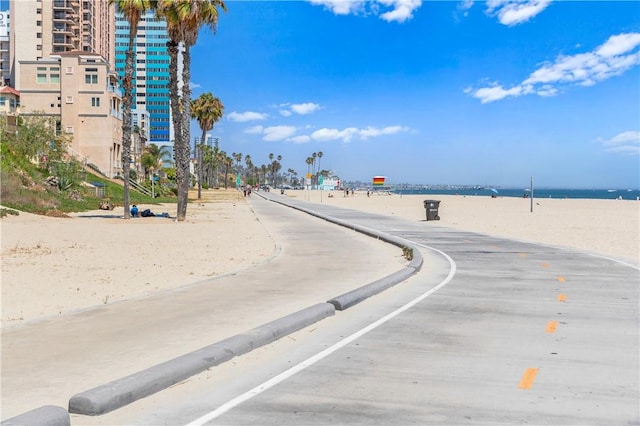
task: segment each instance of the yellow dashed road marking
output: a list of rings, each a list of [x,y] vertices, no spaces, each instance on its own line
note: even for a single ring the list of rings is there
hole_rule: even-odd
[[[557,279],[559,282],[564,282],[566,281],[564,277],[560,276],[558,276]]]
[[[525,253],[519,253],[518,255],[523,258],[527,257],[527,254]]]
[[[557,298],[558,301],[561,302],[565,302],[567,298],[568,297],[564,294],[559,294]]]
[[[550,268],[550,264],[546,263],[543,263],[541,264],[542,268],[546,268],[546,269]]]
[[[556,331],[558,326],[558,322],[556,321],[551,321],[547,324],[546,331],[546,332],[551,333],[555,332]]]
[[[538,368],[527,368],[525,371],[521,380],[518,387],[521,389],[530,389],[538,372]]]

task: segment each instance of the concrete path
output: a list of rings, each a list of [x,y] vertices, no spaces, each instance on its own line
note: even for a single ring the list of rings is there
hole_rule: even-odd
[[[639,272],[636,266],[585,253],[447,229],[430,222],[400,220],[270,195],[271,199],[392,234],[420,246],[426,259],[422,270],[406,282],[322,322],[175,386],[101,418],[71,418],[76,424],[187,424],[263,425],[334,424],[423,424],[446,425],[475,424],[640,424],[639,357]]]
[[[69,398],[75,394],[109,382],[262,325],[340,294],[401,269],[405,263],[400,249],[296,211],[262,200],[255,200],[252,205],[258,220],[262,221],[274,239],[275,255],[265,263],[233,275],[201,282],[151,296],[107,305],[75,314],[2,330],[2,419],[6,419],[44,405],[67,407]],[[175,256],[189,256],[186,252]]]
[[[522,424],[638,424],[640,420],[638,308],[640,275],[636,266],[585,253],[453,230],[422,221],[412,222],[321,205],[315,205],[270,193],[273,200],[382,231],[420,247],[426,261],[421,271],[401,285],[299,332],[105,416],[95,417],[72,416],[72,424],[207,424]],[[305,222],[296,211],[257,199],[251,201],[259,217],[268,210],[277,224],[281,215]],[[298,251],[301,244],[310,247],[304,261],[317,252],[317,242],[330,237],[320,232],[311,240],[298,241],[289,248]],[[349,276],[348,261],[326,277],[325,286]],[[355,264],[365,252],[350,251],[349,260]],[[359,237],[346,231],[344,242]],[[294,273],[299,276],[309,269],[307,265]],[[319,301],[315,299],[302,302],[305,307]],[[255,304],[251,316],[264,305]],[[379,277],[368,276],[360,285]],[[187,347],[184,340],[177,347]],[[384,260],[376,257],[373,264]]]

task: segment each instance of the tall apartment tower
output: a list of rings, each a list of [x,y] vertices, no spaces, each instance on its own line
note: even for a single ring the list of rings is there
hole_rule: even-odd
[[[141,112],[148,112],[150,119],[150,130],[147,143],[153,143],[159,146],[171,144],[171,125],[169,99],[169,66],[170,60],[166,44],[168,40],[165,21],[156,18],[153,12],[148,12],[142,17],[138,27],[137,38],[135,42],[134,101],[133,108]],[[115,44],[115,58],[116,70],[121,79],[124,79],[126,52],[129,44],[129,24],[120,12],[116,12]]]
[[[100,55],[110,64],[114,64],[114,45],[115,7],[106,0],[10,0],[10,47],[11,85],[20,90],[20,61],[31,61],[43,59],[66,52],[80,51]]]
[[[9,10],[0,10],[0,86],[6,85],[10,85],[10,50],[9,27]]]

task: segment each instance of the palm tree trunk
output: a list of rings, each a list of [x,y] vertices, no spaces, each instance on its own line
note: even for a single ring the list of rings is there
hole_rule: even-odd
[[[123,111],[123,118],[122,129],[123,133],[122,140],[122,151],[123,191],[124,219],[130,219],[130,185],[129,180],[131,152],[131,120],[133,76],[134,58],[134,50],[137,26],[130,26],[129,41],[129,46],[126,53],[125,64],[125,78],[123,84],[124,88]]]
[[[203,129],[202,137],[201,137],[200,141],[200,145],[198,151],[198,199],[201,199],[201,191],[203,174],[202,159],[202,147],[205,140],[206,135],[206,131]]]
[[[178,221],[184,221],[186,217],[187,206],[188,202],[188,192],[190,185],[189,165],[190,157],[190,122],[191,118],[190,109],[190,89],[189,85],[190,77],[190,49],[188,44],[184,44],[183,57],[183,61],[182,80],[184,83],[182,87],[181,100],[182,110],[178,112],[177,117],[178,121],[181,121],[180,126],[180,139],[179,144],[181,148],[181,157],[179,167],[183,168],[184,180],[178,185],[178,212],[177,217]]]
[[[176,179],[178,196],[177,205],[177,221],[184,221],[186,216],[186,205],[188,201],[189,175],[189,144],[187,140],[186,148],[186,153],[183,140],[181,108],[183,101],[179,96],[177,75],[178,73],[178,44],[173,41],[168,41],[167,45],[170,58],[170,77],[169,81],[171,114],[174,128],[174,156],[176,171]]]

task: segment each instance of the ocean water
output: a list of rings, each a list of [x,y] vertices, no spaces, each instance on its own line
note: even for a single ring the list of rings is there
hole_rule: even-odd
[[[640,190],[616,189],[605,190],[601,189],[546,189],[542,188],[538,189],[534,187],[534,198],[578,199],[616,199],[621,198],[625,200],[637,200],[640,196]],[[405,189],[395,188],[392,192],[397,194],[434,195],[457,195],[480,196],[490,196],[495,193],[490,189],[474,189],[470,188],[462,189],[429,189],[425,188],[417,189]],[[527,197],[531,193],[526,189],[505,188],[496,188],[497,193],[495,195],[499,197],[517,197],[522,198],[526,193]]]

